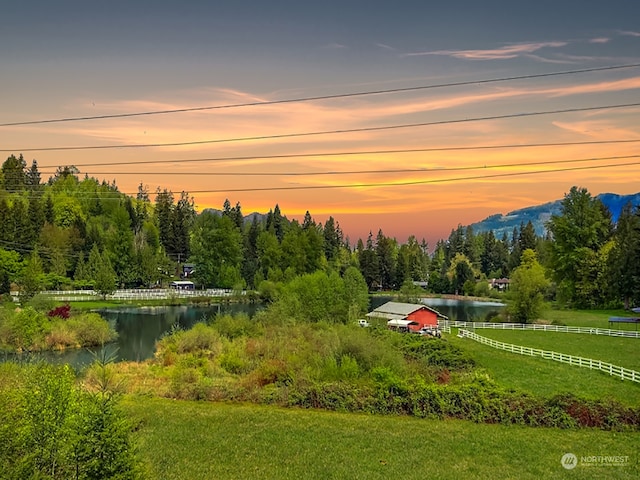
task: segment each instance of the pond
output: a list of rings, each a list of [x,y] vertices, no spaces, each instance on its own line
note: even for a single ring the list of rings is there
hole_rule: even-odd
[[[60,352],[46,352],[33,355],[4,355],[5,360],[29,361],[35,358],[57,363],[68,363],[78,368],[88,365],[98,356],[113,354],[115,361],[142,361],[154,356],[156,341],[173,328],[189,329],[195,324],[218,314],[247,313],[251,318],[262,305],[248,304],[224,304],[208,306],[181,306],[118,308],[106,309],[99,312],[118,333],[117,341],[104,347],[104,349],[77,349]],[[491,312],[498,312],[503,305],[499,303],[444,299],[440,298],[426,298],[422,301],[452,320],[467,321],[484,321]],[[370,309],[374,309],[388,301],[392,301],[394,297],[385,297],[375,296],[370,299]]]
[[[452,321],[486,321],[486,319],[498,313],[505,305],[498,302],[437,298],[423,298],[422,302],[446,316]],[[389,301],[396,301],[393,297],[387,296],[377,296],[371,298],[370,305],[372,310]]]
[[[243,313],[253,316],[262,305],[248,304],[223,304],[208,306],[177,306],[121,308],[104,309],[98,311],[118,333],[118,337],[116,341],[102,348],[80,349],[72,349],[61,352],[46,352],[22,355],[8,354],[4,356],[5,360],[30,361],[36,359],[42,359],[54,363],[68,363],[77,368],[81,368],[92,363],[98,357],[113,355],[115,361],[141,361],[150,358],[154,355],[156,341],[174,328],[190,329],[195,323],[205,321],[212,316],[228,313],[232,314]]]

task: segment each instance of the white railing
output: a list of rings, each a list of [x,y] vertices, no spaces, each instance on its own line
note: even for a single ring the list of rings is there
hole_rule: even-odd
[[[446,331],[445,326],[449,328],[482,329],[524,330],[587,334],[619,337],[640,338],[640,331],[619,330],[599,328],[587,327],[570,326],[535,324],[509,323],[468,322],[454,321],[447,321],[445,320],[441,322],[443,331]]]
[[[461,329],[457,335],[463,338],[469,338],[480,343],[490,346],[494,348],[507,351],[518,354],[544,358],[580,367],[599,370],[622,379],[640,383],[640,372],[628,369],[608,363],[593,359],[569,355],[551,351],[547,351],[518,345],[501,342],[485,337],[476,334],[467,330]]]
[[[231,289],[182,290],[178,289],[122,289],[116,290],[113,294],[105,296],[107,299],[118,300],[158,300],[174,298],[209,297],[227,297],[233,294]],[[58,301],[86,301],[97,300],[102,298],[100,294],[93,290],[60,290],[58,291],[44,291],[39,293]],[[17,297],[17,293],[11,295]]]

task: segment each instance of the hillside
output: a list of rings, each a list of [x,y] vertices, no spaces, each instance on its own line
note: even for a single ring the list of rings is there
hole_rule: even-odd
[[[509,238],[514,228],[518,228],[521,223],[526,224],[531,220],[537,235],[542,236],[546,233],[545,225],[551,216],[560,213],[562,199],[551,202],[535,206],[528,207],[513,211],[506,214],[495,214],[490,216],[479,222],[471,224],[475,233],[492,230],[496,238],[501,238],[505,232]],[[621,195],[610,193],[606,193],[595,196],[600,199],[611,212],[613,221],[616,222],[623,207],[626,203],[631,202],[634,207],[640,206],[640,193],[625,195]]]

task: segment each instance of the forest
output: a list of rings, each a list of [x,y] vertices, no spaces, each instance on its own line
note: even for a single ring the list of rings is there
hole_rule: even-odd
[[[320,224],[307,212],[302,222],[288,219],[277,204],[266,214],[244,216],[240,204],[226,200],[220,211],[208,210],[198,213],[190,193],[158,188],[153,194],[141,183],[135,197],[122,194],[115,183],[86,176],[80,179],[75,166],[61,166],[46,182],[42,179],[35,159],[29,167],[22,156],[11,155],[3,162],[0,174],[0,295],[16,288],[26,299],[45,289],[92,288],[105,293],[121,287],[132,288],[162,285],[179,275],[184,262],[195,265],[193,279],[197,286],[256,290],[267,299],[275,287],[299,276],[320,271],[342,275],[350,267],[358,268],[370,290],[413,290],[424,284],[430,293],[491,296],[490,279],[511,278],[512,288],[526,295],[537,295],[573,308],[633,307],[640,294],[640,213],[628,204],[615,225],[607,208],[584,188],[572,186],[563,201],[561,214],[550,217],[545,237],[537,236],[530,222],[514,229],[511,236],[495,237],[491,231],[475,233],[471,227],[459,226],[432,247],[412,235],[403,243],[373,228],[367,238],[354,241],[344,235],[337,220],[332,217]]]

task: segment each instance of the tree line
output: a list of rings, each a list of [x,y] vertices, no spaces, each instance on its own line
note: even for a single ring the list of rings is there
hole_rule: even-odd
[[[426,240],[411,236],[403,243],[379,231],[353,243],[333,217],[320,224],[307,211],[302,222],[287,219],[277,204],[265,215],[244,216],[239,202],[234,206],[226,199],[221,210],[197,212],[193,198],[185,191],[176,196],[170,190],[157,188],[153,203],[147,186],[140,184],[135,197],[120,193],[115,183],[86,176],[80,179],[76,167],[63,165],[44,183],[34,160],[29,168],[22,156],[11,155],[3,164],[0,173],[0,292],[7,292],[13,282],[26,294],[45,288],[100,286],[107,290],[119,287],[146,287],[164,283],[180,274],[180,265],[186,262],[194,264],[193,280],[201,287],[267,289],[296,277],[321,270],[342,275],[350,266],[359,269],[370,291],[410,289],[423,284],[430,292],[485,296],[490,294],[490,279],[511,277],[518,268],[540,264],[547,282],[543,294],[573,307],[592,308],[622,304],[628,307],[640,300],[640,212],[628,204],[615,225],[605,205],[583,188],[573,187],[565,196],[560,214],[550,217],[545,237],[538,236],[530,222],[517,228],[497,239],[491,231],[475,233],[471,227],[457,226],[446,239],[438,241],[431,252]],[[523,257],[528,249],[534,254]],[[516,278],[523,279],[522,270]]]

